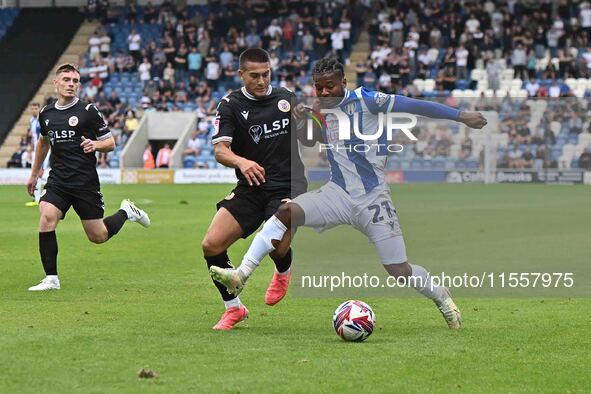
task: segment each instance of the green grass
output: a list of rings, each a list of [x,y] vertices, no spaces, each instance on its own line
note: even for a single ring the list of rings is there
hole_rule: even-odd
[[[214,203],[229,192],[230,186],[104,186],[107,212],[115,211],[121,198],[130,197],[149,211],[154,225],[147,230],[130,223],[106,245],[90,245],[73,210],[58,228],[60,278],[62,291],[38,294],[25,291],[43,277],[37,249],[37,209],[24,207],[24,187],[0,186],[0,393],[50,392],[112,393],[117,392],[245,392],[418,392],[590,392],[591,340],[589,287],[583,266],[579,291],[570,297],[461,297],[456,299],[464,314],[464,328],[458,332],[449,331],[431,303],[421,298],[363,297],[375,310],[378,321],[375,333],[364,343],[343,343],[331,328],[332,311],[344,298],[305,298],[293,293],[275,307],[264,306],[263,294],[273,268],[265,261],[240,297],[252,312],[248,322],[232,332],[211,331],[223,309],[203,263],[199,245],[214,212]],[[538,266],[557,271],[589,264],[591,189],[582,186],[504,185],[395,185],[393,197],[400,215],[410,257],[438,271],[448,266],[455,270],[528,269]],[[305,241],[313,238],[310,232],[302,231],[297,238],[295,266],[306,267],[312,255]],[[160,372],[159,379],[137,379],[137,371],[143,366]],[[232,260],[238,262],[248,243],[242,240],[231,249]],[[320,244],[335,241],[330,232],[315,238]]]

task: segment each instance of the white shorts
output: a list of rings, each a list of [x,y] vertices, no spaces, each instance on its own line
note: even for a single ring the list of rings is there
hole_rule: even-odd
[[[305,214],[305,222],[304,226],[313,228],[318,232],[343,224],[348,224],[366,235],[371,242],[375,243],[382,240],[402,235],[397,215],[388,190],[384,189],[375,189],[369,194],[354,198],[333,182],[329,182],[318,189],[298,196],[292,201],[301,207]]]
[[[304,226],[311,227],[320,232],[342,224],[350,225],[364,234],[375,246],[381,261],[383,265],[405,263],[407,259],[405,245],[398,219],[389,191],[385,189],[377,189],[364,196],[353,198],[332,181],[318,189],[301,195],[292,200],[305,212],[305,221]]]

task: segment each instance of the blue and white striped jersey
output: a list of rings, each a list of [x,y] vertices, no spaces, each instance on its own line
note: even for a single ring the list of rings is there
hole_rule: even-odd
[[[346,90],[345,96],[338,106],[348,117],[351,130],[349,139],[339,139],[339,123],[336,115],[330,113],[325,115],[327,126],[324,137],[325,141],[330,147],[326,151],[330,167],[331,181],[337,184],[353,197],[357,197],[367,194],[377,188],[387,188],[385,181],[385,169],[388,152],[386,148],[387,142],[387,134],[384,129],[380,137],[374,140],[364,140],[357,137],[352,129],[356,120],[359,132],[364,135],[375,135],[378,128],[378,113],[392,112],[396,96],[370,90],[361,87],[353,91]]]

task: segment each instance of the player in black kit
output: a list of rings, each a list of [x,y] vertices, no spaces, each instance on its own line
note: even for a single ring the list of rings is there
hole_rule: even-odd
[[[283,88],[273,88],[270,84],[270,60],[267,52],[259,48],[251,48],[244,51],[239,58],[239,70],[244,86],[221,99],[214,122],[215,130],[212,139],[216,160],[225,166],[235,168],[238,183],[231,193],[217,204],[218,209],[202,242],[202,248],[208,267],[232,267],[226,250],[240,238],[246,238],[275,213],[281,204],[306,191],[307,185],[303,165],[298,154],[292,154],[293,138],[291,123],[293,93]],[[280,247],[271,256],[276,266],[276,271],[265,295],[265,303],[273,305],[282,299],[288,288],[292,255],[290,247]],[[229,330],[248,316],[248,311],[241,303],[237,295],[229,293],[223,285],[214,281],[224,301],[227,310],[213,328],[217,330]],[[291,232],[287,230],[284,245],[291,237]]]
[[[94,105],[80,101],[77,96],[80,86],[80,73],[77,67],[71,64],[63,64],[58,67],[54,83],[59,100],[42,108],[39,117],[41,136],[38,141],[31,175],[27,183],[27,191],[33,196],[41,165],[51,147],[51,171],[40,201],[39,250],[46,276],[38,285],[30,287],[29,291],[59,290],[60,285],[57,273],[57,261],[58,247],[55,230],[60,219],[63,219],[70,207],[74,208],[90,241],[97,244],[105,242],[117,233],[127,220],[137,222],[147,228],[150,224],[149,216],[128,200],[122,201],[120,209],[113,215],[103,219],[104,207],[96,165],[95,152],[108,152],[114,150],[115,142],[104,118]]]

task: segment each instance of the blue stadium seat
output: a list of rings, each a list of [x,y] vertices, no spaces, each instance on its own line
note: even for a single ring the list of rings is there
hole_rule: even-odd
[[[183,165],[184,168],[193,168],[197,160],[195,156],[188,156],[184,158]]]
[[[420,169],[424,168],[425,164],[423,159],[413,159],[410,163],[410,167],[414,169]]]
[[[573,134],[571,133],[568,138],[568,140],[567,140],[569,144],[573,144],[574,145],[578,144],[578,140],[579,138],[578,134]]]

